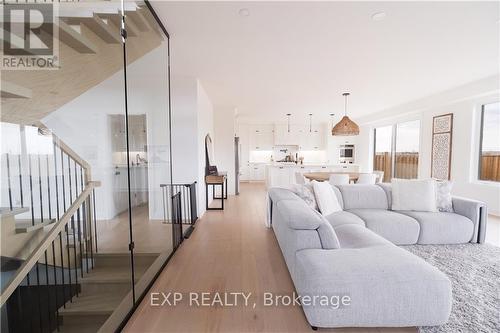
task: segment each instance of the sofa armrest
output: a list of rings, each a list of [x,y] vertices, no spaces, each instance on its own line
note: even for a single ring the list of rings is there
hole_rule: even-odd
[[[486,230],[487,222],[487,207],[485,203],[480,201],[459,197],[453,196],[452,200],[454,212],[458,214],[466,217],[470,219],[474,224],[474,232],[473,237],[471,241],[473,243],[484,243],[485,239]]]

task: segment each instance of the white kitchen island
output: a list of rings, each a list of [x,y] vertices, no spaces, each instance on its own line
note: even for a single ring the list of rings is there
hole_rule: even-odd
[[[274,187],[288,187],[293,184],[297,184],[295,174],[299,172],[301,173],[318,172],[322,171],[325,172],[359,172],[359,165],[355,164],[338,164],[334,165],[320,164],[306,164],[302,165],[293,163],[278,163],[267,164],[265,168],[265,179],[267,188]]]

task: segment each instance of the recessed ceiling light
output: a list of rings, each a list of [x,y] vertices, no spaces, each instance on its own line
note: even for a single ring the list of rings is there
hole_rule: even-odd
[[[240,16],[244,17],[248,17],[250,15],[250,11],[246,8],[243,8],[238,11],[238,12]]]
[[[373,14],[372,13],[371,19],[374,21],[380,21],[385,19],[386,17],[386,13],[384,12],[378,12]]]

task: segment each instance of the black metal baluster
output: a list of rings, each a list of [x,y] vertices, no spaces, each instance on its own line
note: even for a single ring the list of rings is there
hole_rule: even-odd
[[[47,185],[48,203],[48,208],[49,222],[52,218],[51,203],[50,178],[49,160],[49,156],[47,153],[46,157],[47,179]]]
[[[61,264],[61,275],[62,289],[63,303],[63,307],[66,308],[66,304],[65,306],[66,300],[66,294],[65,277],[64,264],[63,245],[62,236],[62,232],[60,232],[59,235],[60,254]]]
[[[43,331],[42,310],[40,290],[40,280],[39,267],[39,263],[37,262],[35,263],[36,269],[36,273],[37,289],[38,305],[38,309],[40,324],[40,332],[44,332]]]
[[[12,193],[11,183],[10,166],[10,158],[8,153],[6,153],[6,166],[7,172],[8,190],[9,204],[10,210],[13,210]]]
[[[51,310],[51,306],[50,287],[49,279],[48,264],[48,259],[47,250],[44,251],[45,266],[46,286],[45,285],[47,297],[47,303],[48,319],[49,331],[52,331],[52,327]]]
[[[91,262],[92,266],[90,267],[94,268],[94,263],[93,258],[94,260],[93,253],[93,240],[92,221],[92,215],[91,210],[90,197],[87,197],[88,202],[87,209],[88,209],[87,216],[89,220],[88,226],[89,228],[89,237]]]
[[[31,301],[27,305],[29,309],[29,314],[30,332],[33,332],[33,309],[32,294],[30,276],[30,272],[28,272],[26,277],[28,293],[28,299]]]
[[[58,283],[56,267],[57,267],[56,262],[55,245],[55,241],[52,241],[52,245],[51,243],[52,249],[53,271],[54,281],[55,301],[56,317],[55,315],[56,327],[59,332],[59,320],[58,322],[59,314],[59,306],[58,287]]]
[[[75,283],[77,297],[79,295],[78,288],[78,270],[77,265],[76,244],[75,228],[74,213],[71,217],[71,225],[73,236],[73,247],[75,274]],[[71,177],[72,179],[71,170],[71,159],[69,155],[67,155],[68,159],[68,178],[69,192],[69,196],[70,206],[73,202],[72,191],[72,182]],[[70,269],[70,273],[71,275],[71,271]]]
[[[80,272],[82,279],[83,277],[83,251],[81,239],[82,234],[81,225],[80,206],[77,210],[77,224],[79,249],[80,265]],[[75,160],[74,162],[75,174],[75,201],[78,196],[78,175],[77,164]]]
[[[29,174],[30,193],[31,214],[32,216],[32,225],[34,226],[35,223],[34,212],[33,194],[32,167],[31,155],[28,155]]]
[[[89,272],[88,267],[88,248],[87,221],[86,201],[88,201],[86,199],[82,204],[82,211],[83,231],[84,242],[85,254],[85,264],[87,274]],[[80,175],[81,191],[83,192],[84,188],[83,173],[83,169],[81,165],[80,166]]]
[[[97,232],[98,234],[97,225],[96,213],[95,198],[95,190],[94,188],[92,192],[93,202],[93,207],[94,225],[95,244],[95,252],[98,253],[98,243]]]
[[[37,155],[38,165],[38,171],[39,189],[40,208],[40,214],[41,222],[42,224],[44,220],[43,217],[43,201],[42,184],[41,165],[40,158],[40,154]]]
[[[18,157],[18,161],[19,177],[20,195],[20,199],[21,207],[24,207],[23,192],[22,172],[21,155],[22,154],[19,154]]]
[[[69,291],[70,301],[71,303],[73,298],[72,289],[71,265],[70,254],[69,243],[69,239],[68,224],[65,225],[66,243],[66,248],[68,264],[68,269]],[[62,149],[60,150],[61,154],[61,163],[62,169],[61,167],[62,175],[62,185],[63,205],[63,210],[66,211],[66,193],[65,189],[64,164],[64,153]],[[64,274],[64,269],[63,272]]]
[[[56,210],[57,218],[58,222],[60,218],[59,203],[59,197],[58,178],[57,171],[58,171],[57,167],[57,163],[56,146],[54,139],[53,141],[53,145],[54,165],[54,173],[55,183],[56,203]]]

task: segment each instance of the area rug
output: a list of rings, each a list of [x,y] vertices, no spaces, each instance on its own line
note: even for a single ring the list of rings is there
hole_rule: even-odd
[[[422,258],[439,269],[449,277],[452,283],[453,298],[451,315],[446,325],[430,327],[420,327],[419,332],[424,333],[445,333],[500,332],[500,247],[487,244],[461,244],[459,245],[423,245],[401,246],[405,249]]]

